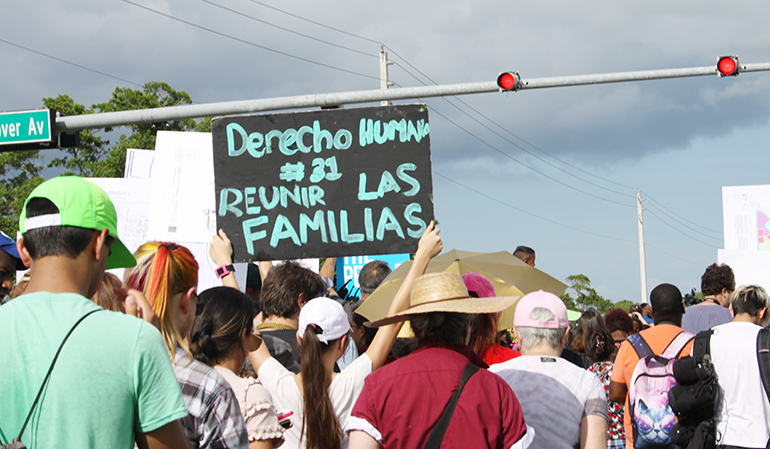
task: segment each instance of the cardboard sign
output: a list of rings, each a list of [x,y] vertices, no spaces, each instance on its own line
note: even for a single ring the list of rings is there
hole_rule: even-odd
[[[232,117],[213,120],[212,124],[217,227],[224,229],[234,245],[234,260],[241,261],[347,256],[414,252],[420,237],[433,216],[430,132],[427,106],[420,104]]]

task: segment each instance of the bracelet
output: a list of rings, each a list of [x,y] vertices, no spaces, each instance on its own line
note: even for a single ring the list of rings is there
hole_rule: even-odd
[[[223,265],[219,267],[215,270],[216,276],[221,279],[222,278],[235,271],[234,267],[231,263],[227,265]]]

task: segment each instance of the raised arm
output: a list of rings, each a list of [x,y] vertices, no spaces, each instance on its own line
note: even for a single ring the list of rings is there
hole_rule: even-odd
[[[229,265],[233,264],[233,251],[231,242],[223,230],[221,228],[217,235],[213,235],[209,248],[209,253],[214,263],[218,267]],[[231,272],[221,278],[223,286],[239,289],[234,273],[235,272]]]
[[[390,315],[404,311],[409,307],[412,285],[417,277],[424,274],[430,260],[441,252],[443,245],[439,234],[440,230],[436,227],[432,220],[420,240],[412,265],[404,281],[395,296],[389,308],[388,315]],[[380,327],[366,353],[372,362],[372,369],[375,370],[382,366],[392,348],[403,322],[399,322]]]

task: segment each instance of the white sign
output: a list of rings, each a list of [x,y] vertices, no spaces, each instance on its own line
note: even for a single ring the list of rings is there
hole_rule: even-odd
[[[760,185],[758,186],[747,186],[723,187],[724,249],[728,251],[770,251],[770,185]]]

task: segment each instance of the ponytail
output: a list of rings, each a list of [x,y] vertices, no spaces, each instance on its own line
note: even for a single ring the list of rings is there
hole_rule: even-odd
[[[301,353],[301,371],[304,407],[301,435],[300,439],[305,439],[305,449],[340,449],[342,431],[330,398],[328,394],[328,381],[321,355],[334,346],[337,340],[324,344],[316,336],[317,327],[312,325],[306,327],[302,340]]]
[[[153,242],[148,242],[139,247],[135,254],[137,265],[127,276],[125,283],[130,288],[141,290],[157,315],[161,325],[161,332],[167,349],[172,360],[175,346],[179,346],[189,354],[191,353],[184,342],[184,338],[175,326],[171,314],[170,300],[175,295],[196,286],[198,281],[198,265],[192,253],[185,247],[171,243]]]

